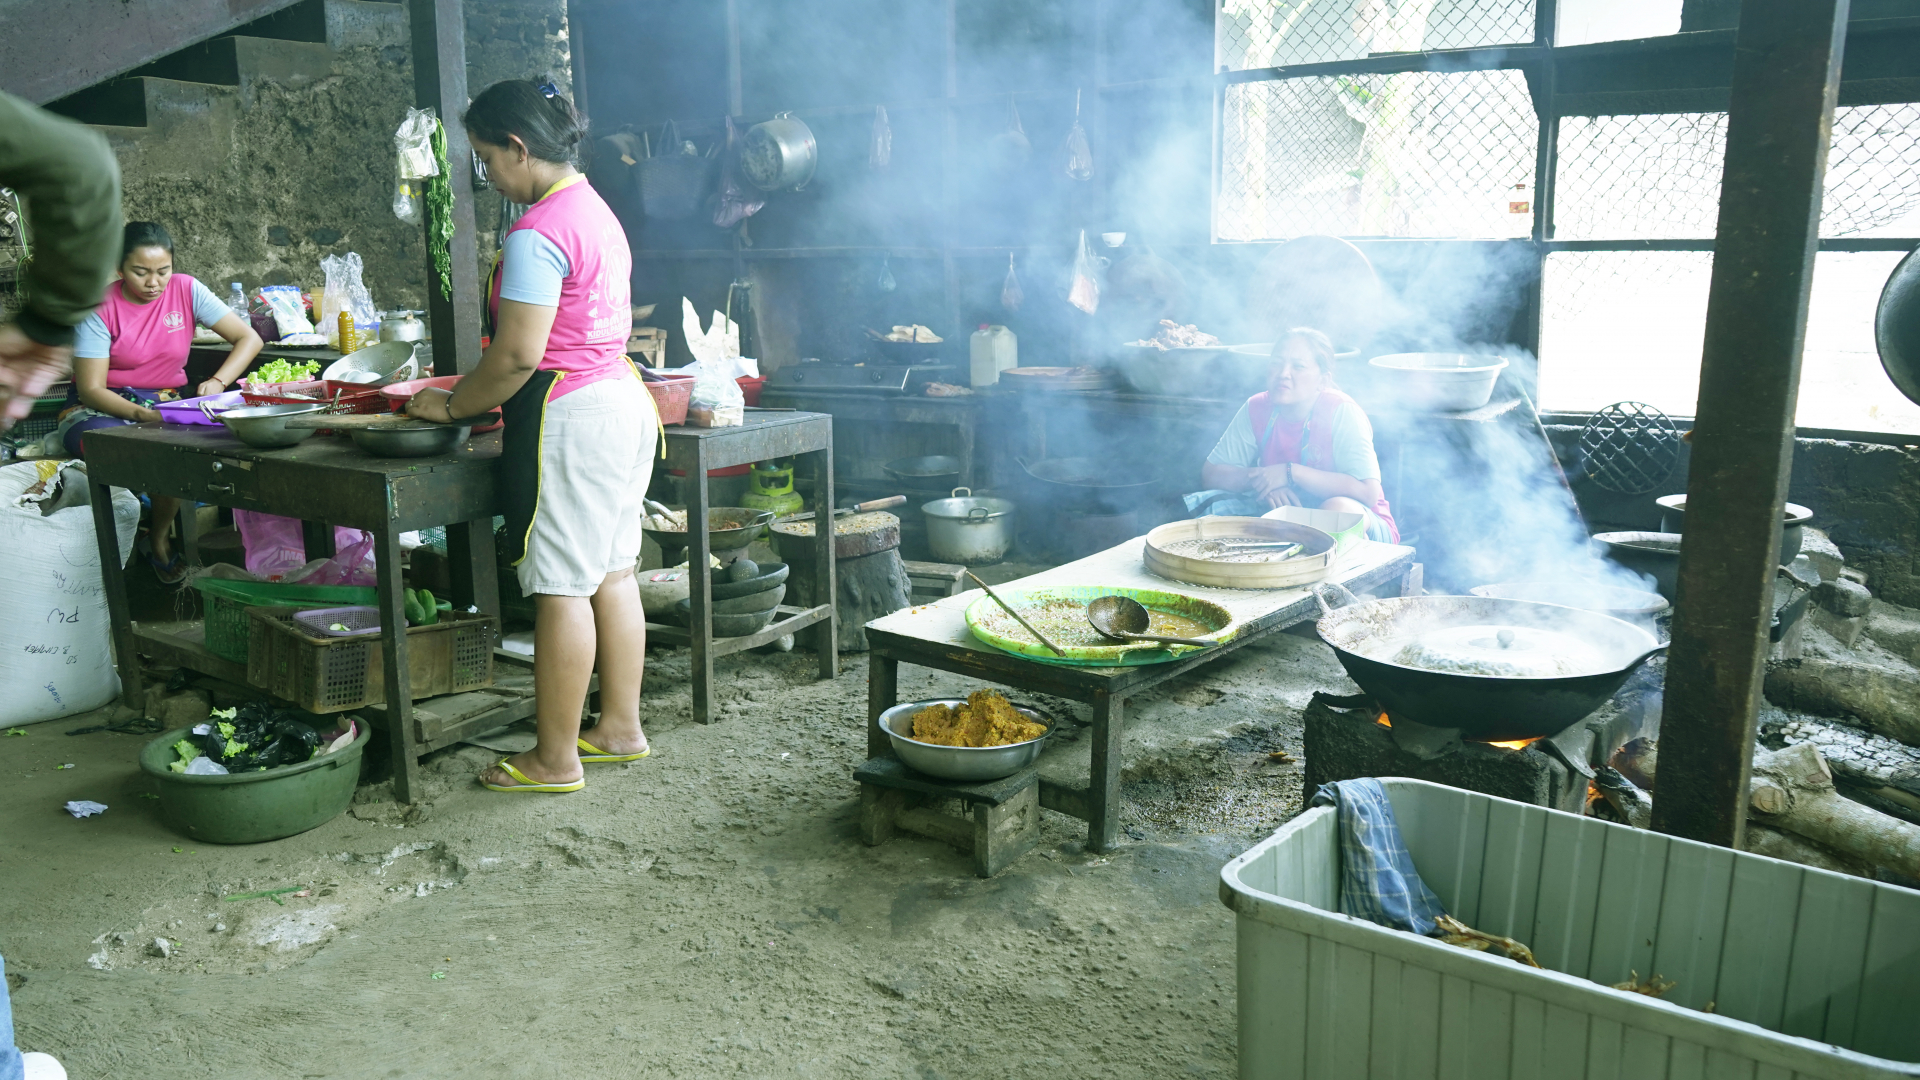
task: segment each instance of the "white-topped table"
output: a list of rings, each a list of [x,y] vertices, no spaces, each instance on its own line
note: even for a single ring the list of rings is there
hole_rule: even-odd
[[[1089,703],[1093,709],[1092,760],[1087,788],[1070,788],[1040,780],[1039,805],[1089,821],[1089,848],[1108,851],[1116,841],[1125,699],[1320,614],[1311,589],[1255,590],[1223,589],[1171,581],[1148,572],[1142,560],[1143,536],[1090,556],[998,587],[1008,589],[1079,585],[1173,591],[1215,602],[1230,612],[1239,631],[1229,642],[1161,663],[1130,666],[1090,667],[1043,663],[1006,653],[975,638],[966,624],[964,610],[983,594],[975,589],[869,622],[869,758],[892,756],[891,743],[874,722],[883,711],[898,702],[898,665],[904,662],[974,677],[1018,689]],[[1328,580],[1354,591],[1399,596],[1414,571],[1414,548],[1362,540],[1349,550]]]

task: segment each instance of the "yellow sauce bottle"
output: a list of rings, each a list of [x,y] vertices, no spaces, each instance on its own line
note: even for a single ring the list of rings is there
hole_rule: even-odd
[[[343,355],[354,352],[357,344],[355,324],[351,310],[343,308],[339,313],[337,319],[338,349]]]

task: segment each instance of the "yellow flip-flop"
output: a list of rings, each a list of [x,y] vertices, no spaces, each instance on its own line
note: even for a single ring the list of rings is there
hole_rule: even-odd
[[[601,750],[581,738],[577,738],[576,743],[582,763],[614,763],[635,761],[649,756],[650,748],[631,754],[612,754]]]
[[[515,785],[499,785],[481,781],[482,786],[489,790],[501,792],[564,793],[579,791],[585,787],[584,778],[568,783],[551,784],[534,781],[512,765],[508,759],[503,758],[495,765],[517,781]]]

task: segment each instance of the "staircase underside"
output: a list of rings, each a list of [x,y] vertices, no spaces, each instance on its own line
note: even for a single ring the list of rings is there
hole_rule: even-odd
[[[300,0],[171,0],[128,3],[124,0],[62,0],[51,6],[42,0],[0,0],[0,88],[38,104],[61,98],[289,8]]]

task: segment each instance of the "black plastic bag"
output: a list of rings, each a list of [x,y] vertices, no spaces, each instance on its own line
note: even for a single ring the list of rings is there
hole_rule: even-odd
[[[222,720],[217,715],[209,720],[209,733],[197,737],[205,755],[233,773],[267,769],[304,762],[312,757],[321,740],[319,732],[299,718],[299,714],[257,702],[250,702],[239,707],[233,720]]]

